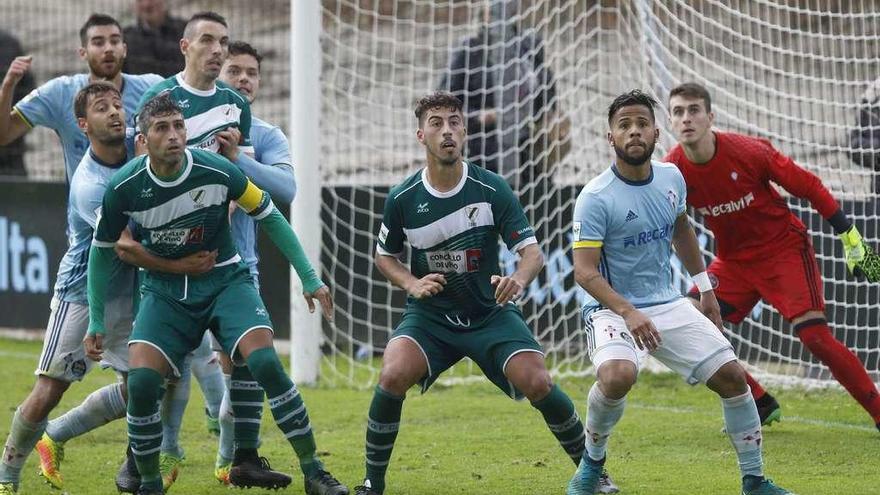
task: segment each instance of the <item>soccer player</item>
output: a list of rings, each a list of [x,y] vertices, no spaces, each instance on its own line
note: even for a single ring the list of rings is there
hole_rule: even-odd
[[[242,95],[218,79],[222,65],[228,54],[228,26],[224,17],[214,12],[198,12],[188,19],[180,45],[185,61],[184,70],[152,87],[142,96],[141,105],[161,93],[169,93],[182,112],[187,126],[188,146],[221,153],[231,159],[244,170],[249,166],[254,167],[254,151],[250,141],[252,121],[249,102]],[[162,408],[165,431],[161,460],[164,482],[167,489],[176,478],[184,454],[177,441],[189,390],[185,383],[172,383]],[[209,412],[214,418],[219,416],[225,388],[221,368],[215,363],[210,362],[213,354],[210,339],[206,339],[191,357],[182,364],[183,382],[187,381],[191,362],[193,372],[202,387]],[[233,463],[241,466],[235,475],[239,486],[257,486],[280,487],[290,483],[290,476],[272,470],[262,462],[255,448],[242,450],[246,456]],[[262,408],[246,407],[242,406],[238,412],[242,429],[250,433],[240,440],[245,444],[256,443],[258,439],[251,440],[250,435],[257,435]],[[255,383],[246,366],[235,367],[233,381]],[[129,474],[136,475],[131,456],[126,461]],[[125,476],[125,470],[120,470],[120,482],[131,480],[131,476]],[[252,391],[235,391],[234,395],[247,394]],[[224,425],[220,424],[220,435],[224,436]],[[240,404],[248,401],[234,400]]]
[[[73,381],[81,381],[92,365],[82,346],[88,324],[88,313],[86,289],[86,270],[89,248],[104,190],[112,175],[125,163],[127,156],[125,144],[126,126],[121,93],[111,84],[104,81],[88,84],[77,92],[73,106],[79,124],[89,141],[90,147],[73,175],[69,195],[68,219],[69,247],[60,262],[44,347],[36,370],[37,380],[31,392],[15,413],[0,467],[0,494],[16,493],[20,479],[20,470],[47,426],[47,417]],[[107,303],[107,327],[114,331],[105,343],[102,366],[112,368],[123,377],[128,372],[128,356],[127,341],[132,321],[132,299],[135,279],[133,267],[119,263],[108,283],[114,293]],[[81,422],[97,426],[125,415],[125,383],[121,381],[95,391],[85,399],[82,407],[92,412],[81,416]],[[53,486],[61,488],[61,478],[46,477]]]
[[[291,163],[288,140],[280,129],[254,117],[251,133],[255,157],[238,156],[237,139],[222,136],[221,152],[237,164],[256,186],[269,193],[273,199],[289,205],[296,194],[296,184]],[[224,63],[219,80],[231,86],[253,103],[259,91],[262,56],[248,43],[237,41],[228,44],[228,57]],[[215,477],[224,484],[248,485],[247,477],[240,466],[232,471],[232,463],[235,456],[233,432],[235,428],[229,394],[225,393],[219,417],[224,426],[220,430],[220,446],[215,466]],[[231,218],[233,238],[239,253],[248,267],[255,285],[259,291],[258,257],[256,250],[256,225],[253,219],[241,210],[235,209]],[[189,390],[189,367],[185,365],[181,370],[181,378],[170,395],[182,403],[170,408],[171,421],[163,419],[163,451],[167,458],[181,454],[168,451],[165,437],[178,434],[169,430],[169,424],[179,427],[189,393],[179,394]],[[238,443],[241,449],[255,449],[259,443],[259,422],[241,421],[237,428],[248,431]],[[213,352],[199,353],[200,349],[191,359],[192,370],[207,367],[214,358]],[[231,383],[232,364],[227,355],[221,353],[220,358],[228,388]],[[126,249],[127,253],[139,258],[148,254],[141,244],[133,243]],[[289,484],[290,478],[282,473],[266,474],[271,477],[284,477],[274,480],[265,480],[269,485]],[[248,401],[256,403],[253,399],[257,391],[251,389]],[[261,407],[251,411],[259,416],[263,412]],[[240,451],[238,458],[244,457]]]
[[[427,166],[392,189],[387,198],[375,256],[376,267],[396,286],[408,291],[408,306],[384,353],[382,370],[369,410],[366,437],[366,475],[362,486],[356,487],[357,495],[377,495],[385,492],[385,475],[398,432],[405,393],[417,382],[424,393],[441,373],[464,357],[470,357],[496,386],[512,398],[527,398],[541,414],[567,454],[577,463],[584,446],[584,428],[569,397],[551,381],[540,345],[536,342],[515,301],[543,267],[543,256],[518,200],[502,177],[461,159],[466,133],[461,102],[451,93],[437,92],[419,99],[415,111],[418,122],[416,137],[425,148]],[[500,276],[498,261],[498,238],[521,257],[512,276]],[[407,239],[412,255],[410,269],[400,262]]]
[[[880,394],[856,355],[833,336],[824,313],[823,284],[808,231],[771,184],[776,183],[794,196],[808,199],[812,205],[830,224],[843,243],[847,266],[851,273],[864,276],[871,281],[880,280],[880,258],[864,243],[858,230],[818,178],[778,151],[766,140],[733,133],[712,131],[714,116],[709,92],[697,83],[686,83],[672,89],[669,100],[670,124],[678,143],[664,159],[677,165],[685,179],[689,191],[688,204],[701,214],[715,238],[718,256],[707,267],[726,322],[740,323],[761,298],[773,305],[791,325],[801,342],[829,368],[833,375],[865,410],[880,430]],[[782,416],[778,402],[747,374],[747,378],[764,422],[769,422]]]
[[[144,92],[150,87],[163,80],[156,74],[131,75],[120,72],[127,52],[120,25],[114,18],[103,14],[92,14],[80,29],[80,42],[79,55],[88,65],[89,73],[56,77],[37,88],[12,108],[11,104],[14,88],[31,66],[32,56],[17,57],[10,66],[0,86],[0,145],[6,144],[25,134],[38,125],[50,128],[58,134],[63,150],[65,169],[65,179],[69,183],[76,168],[81,161],[89,144],[88,140],[79,127],[73,108],[74,98],[78,91],[91,82],[102,80],[110,81],[122,94],[127,126],[133,128],[135,108]]]
[[[143,294],[130,340],[129,400],[127,409],[130,443],[141,478],[140,494],[164,493],[158,464],[162,429],[158,406],[161,385],[166,375],[177,375],[183,358],[199,345],[207,327],[238,366],[245,361],[256,380],[241,385],[249,388],[258,385],[265,389],[275,421],[293,446],[304,474],[307,495],[345,495],[349,491],[326,471],[317,455],[313,433],[301,395],[284,370],[273,347],[271,324],[267,311],[231,239],[228,215],[231,200],[254,217],[294,266],[304,285],[304,297],[312,311],[317,298],[327,319],[333,314],[331,294],[314,272],[289,224],[274,206],[268,194],[253,185],[237,167],[220,155],[185,147],[187,130],[183,115],[169,94],[162,94],[144,104],[137,119],[148,153],[131,161],[116,174],[107,189],[90,254],[88,282],[90,323],[85,345],[90,352],[100,352],[106,328],[104,324],[104,301],[107,291],[106,276],[116,256],[112,249],[130,220],[142,230],[145,247],[154,255],[173,259],[200,250],[218,250],[216,267],[199,278],[147,271],[142,287]]]
[[[778,495],[790,493],[763,477],[763,469],[760,420],[741,367],[731,346],[715,327],[721,325],[720,310],[705,270],[693,228],[689,224],[685,204],[687,192],[681,173],[672,165],[650,160],[660,131],[655,127],[654,98],[636,90],[618,96],[609,107],[607,140],[617,154],[613,165],[586,185],[576,200],[573,223],[573,252],[576,282],[588,293],[583,311],[592,360],[598,378],[589,391],[586,451],[567,489],[567,495],[593,494],[606,460],[606,444],[614,426],[623,414],[627,394],[636,381],[642,361],[649,353],[686,379],[689,384],[703,383],[720,396],[726,429],[738,457],[744,495]],[[681,296],[673,284],[670,263],[672,246],[700,289],[700,311]]]

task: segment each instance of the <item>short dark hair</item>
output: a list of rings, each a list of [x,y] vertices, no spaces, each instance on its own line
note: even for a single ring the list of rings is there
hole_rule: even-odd
[[[646,106],[650,112],[652,120],[655,120],[654,108],[658,103],[656,99],[638,89],[634,89],[615,98],[608,109],[608,123],[610,125],[614,116],[622,107],[638,105]]]
[[[193,14],[187,22],[184,31],[184,38],[191,39],[193,34],[194,25],[200,21],[209,21],[221,24],[228,29],[228,25],[226,19],[221,15],[215,12],[209,11],[202,11]]]
[[[121,36],[123,31],[121,26],[117,20],[109,15],[97,13],[92,13],[81,28],[79,32],[82,47],[86,46],[88,42],[88,38],[87,33],[88,29],[94,26],[100,26],[115,25],[119,30]]]
[[[146,134],[151,124],[154,117],[167,115],[175,113],[182,113],[179,107],[172,98],[168,91],[164,91],[159,94],[145,103],[137,117],[137,124],[139,133]]]
[[[228,56],[249,55],[255,58],[258,64],[258,69],[261,68],[261,62],[263,58],[253,46],[246,42],[242,41],[234,41],[229,43],[228,48]]]
[[[711,96],[708,90],[703,86],[694,82],[687,82],[674,87],[670,92],[669,99],[675,96],[679,96],[687,98],[698,98],[704,101],[706,113],[711,111]]]
[[[95,97],[100,96],[106,93],[110,93],[114,94],[121,99],[121,93],[114,85],[106,81],[96,81],[89,84],[78,91],[74,100],[74,113],[77,118],[85,118],[87,111],[88,101],[90,97]]]
[[[420,129],[423,124],[423,120],[427,112],[434,109],[441,108],[451,109],[462,114],[462,103],[460,99],[450,92],[444,91],[438,91],[424,96],[418,100],[414,111],[419,123]]]

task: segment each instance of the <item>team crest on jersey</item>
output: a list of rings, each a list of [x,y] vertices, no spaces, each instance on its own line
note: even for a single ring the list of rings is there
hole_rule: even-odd
[[[197,207],[204,207],[202,201],[205,195],[205,191],[202,189],[197,189],[195,190],[189,191],[189,195]]]
[[[475,206],[471,206],[466,208],[466,213],[468,220],[469,225],[471,228],[476,227],[477,223],[477,219],[479,214],[479,207]]]
[[[738,174],[736,171],[732,171],[730,175],[732,179],[732,180],[736,181],[738,178]]]
[[[674,190],[670,189],[667,192],[667,198],[670,204],[674,211],[676,209],[678,202],[678,198],[677,194]]]

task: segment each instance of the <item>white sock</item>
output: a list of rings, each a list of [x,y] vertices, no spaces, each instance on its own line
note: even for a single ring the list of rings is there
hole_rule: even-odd
[[[741,395],[729,398],[721,398],[722,407],[726,430],[737,454],[739,466],[742,475],[763,476],[762,446],[762,432],[760,420],[756,405],[750,391]]]
[[[21,408],[16,408],[9,434],[7,438],[0,467],[0,482],[11,482],[16,485],[20,480],[20,472],[28,456],[42,436],[47,423],[45,419],[39,423],[32,423],[26,420],[21,414]]]
[[[588,400],[588,408],[586,430],[586,453],[593,461],[600,461],[605,457],[607,442],[613,428],[622,417],[625,407],[626,397],[619,399],[609,399],[601,391],[596,381],[590,389]]]
[[[117,419],[125,417],[126,411],[126,402],[122,392],[124,384],[118,382],[103,387],[93,392],[80,404],[63,415],[50,421],[46,427],[46,433],[52,440],[62,443],[74,438]]]

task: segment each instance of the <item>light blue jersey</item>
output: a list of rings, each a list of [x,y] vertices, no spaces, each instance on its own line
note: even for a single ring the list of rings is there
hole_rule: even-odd
[[[294,188],[290,193],[291,199],[295,191],[295,181],[292,170],[289,143],[281,129],[257,118],[252,118],[251,141],[253,145],[255,154],[254,159],[265,167],[286,167],[289,172],[280,182],[271,177],[263,177],[256,174],[248,173],[249,178],[260,188],[271,193],[277,188]],[[236,209],[232,216],[232,224],[233,238],[239,253],[249,268],[254,279],[258,280],[258,256],[256,248],[256,224],[252,218],[240,209]],[[276,198],[272,199],[279,203],[284,202]],[[284,183],[269,184],[268,181]]]
[[[576,200],[573,222],[573,248],[601,247],[600,272],[613,289],[636,307],[646,307],[669,302],[682,296],[673,284],[671,263],[673,230],[676,219],[686,211],[686,186],[682,175],[672,163],[651,162],[652,174],[646,181],[634,182],[623,178],[613,166],[586,184]],[[587,293],[584,309],[601,305]]]
[[[88,149],[73,175],[70,186],[68,205],[68,248],[59,265],[55,288],[55,296],[60,300],[78,304],[87,305],[87,267],[89,250],[97,221],[98,211],[101,207],[105,190],[111,178],[127,160],[114,164],[103,163]],[[114,297],[132,297],[135,268],[118,262],[118,271],[114,271],[114,279],[110,286]]]
[[[70,183],[73,174],[83,157],[89,145],[88,139],[78,127],[73,107],[76,93],[88,84],[89,74],[77,74],[70,76],[60,76],[49,81],[34,90],[15,105],[14,109],[30,127],[42,126],[52,129],[59,137],[63,150],[67,183]],[[156,74],[133,75],[123,74],[122,99],[126,117],[126,125],[130,132],[126,133],[133,135],[135,110],[140,99],[147,89],[164,79]]]

